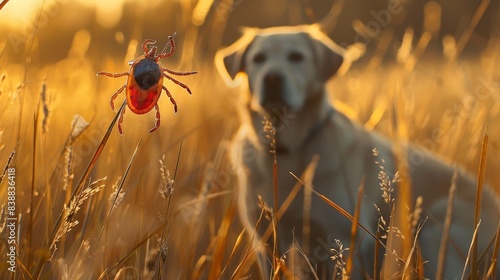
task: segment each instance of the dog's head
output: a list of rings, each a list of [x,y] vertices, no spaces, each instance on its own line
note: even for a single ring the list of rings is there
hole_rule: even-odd
[[[247,74],[249,87],[252,94],[251,109],[258,110],[263,109],[270,113],[274,108],[281,110],[285,107],[291,112],[296,112],[301,110],[308,99],[316,95],[324,93],[324,83],[337,72],[343,61],[343,50],[316,28],[309,26],[301,27],[282,27],[263,29],[246,29],[242,38],[229,47],[218,52],[216,62],[219,70],[227,79],[234,80],[238,73],[243,72]]]

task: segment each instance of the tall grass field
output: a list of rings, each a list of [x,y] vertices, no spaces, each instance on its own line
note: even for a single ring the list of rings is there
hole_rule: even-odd
[[[256,251],[239,221],[234,192],[238,186],[228,147],[240,124],[238,113],[244,101],[242,89],[227,86],[214,67],[214,52],[237,39],[224,31],[251,24],[232,16],[257,3],[250,0],[189,0],[140,2],[136,1],[110,1],[106,4],[74,0],[5,0],[0,3],[0,279],[255,279]],[[377,131],[392,139],[407,141],[426,148],[448,162],[462,167],[482,180],[498,194],[500,190],[500,40],[500,6],[497,1],[475,1],[469,17],[463,17],[456,26],[442,30],[440,19],[442,14],[449,14],[446,5],[432,1],[422,1],[422,9],[408,10],[415,1],[402,1],[405,12],[378,27],[374,33],[370,9],[360,12],[366,19],[349,18],[350,25],[340,26],[332,18],[350,15],[352,2],[338,0],[327,5],[334,7],[328,14],[315,8],[320,1],[283,1],[272,4],[258,4],[263,8],[244,10],[258,22],[259,15],[271,21],[274,12],[284,19],[279,24],[308,24],[329,16],[333,40],[337,30],[351,30],[366,37],[350,37],[342,42],[351,61],[328,84],[332,104],[370,130]],[[117,73],[129,71],[129,62],[144,54],[141,45],[145,39],[155,39],[160,51],[175,31],[176,50],[173,56],[162,60],[163,66],[175,71],[198,71],[195,75],[175,77],[191,89],[192,95],[167,79],[163,82],[177,102],[178,111],[175,115],[171,101],[165,95],[158,100],[162,122],[157,132],[147,133],[155,124],[155,110],[140,116],[127,109],[123,121],[123,137],[117,132],[118,109],[125,104],[125,92],[115,99],[115,112],[110,109],[110,97],[127,82],[125,77],[115,79],[96,75],[100,71]],[[271,278],[282,279],[291,265],[282,251],[275,263],[283,267]],[[493,270],[479,279],[499,279],[500,271]],[[407,20],[403,15],[418,14],[416,21]],[[348,272],[336,274],[337,279],[348,279]],[[500,238],[492,243],[498,253]],[[464,275],[464,279],[478,279],[473,275]],[[479,30],[487,21],[488,31]],[[388,1],[378,1],[384,9]],[[401,129],[396,136],[394,123]],[[343,250],[346,259],[350,250]],[[334,253],[342,249],[335,245]]]

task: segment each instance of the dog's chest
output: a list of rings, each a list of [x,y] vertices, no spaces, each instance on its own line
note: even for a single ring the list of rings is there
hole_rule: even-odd
[[[244,149],[255,156],[243,161],[247,169],[247,201],[249,208],[257,204],[257,198],[260,194],[266,203],[272,206],[274,199],[274,184],[276,178],[277,184],[278,202],[281,206],[287,199],[292,201],[287,209],[287,213],[293,216],[301,216],[305,207],[311,207],[311,211],[322,212],[331,211],[331,207],[325,202],[320,200],[318,196],[314,194],[311,205],[304,205],[304,191],[306,187],[300,185],[292,174],[307,181],[307,187],[311,187],[319,193],[327,197],[349,211],[353,211],[355,202],[356,190],[360,183],[364,173],[364,164],[359,164],[359,160],[363,155],[362,151],[358,150],[350,151],[346,154],[331,147],[322,147],[323,143],[312,143],[300,152],[291,154],[285,153],[277,153],[277,173],[274,173],[274,160],[272,155],[266,151],[260,151],[251,145],[247,145]],[[315,156],[320,158],[315,168],[307,168]],[[312,181],[307,179],[312,177]]]

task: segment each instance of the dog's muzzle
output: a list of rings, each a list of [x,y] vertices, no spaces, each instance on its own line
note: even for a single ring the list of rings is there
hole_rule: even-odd
[[[275,72],[270,72],[264,76],[263,83],[263,89],[262,106],[267,109],[272,109],[278,107],[280,108],[286,105],[284,94],[284,86],[285,80],[282,74]]]

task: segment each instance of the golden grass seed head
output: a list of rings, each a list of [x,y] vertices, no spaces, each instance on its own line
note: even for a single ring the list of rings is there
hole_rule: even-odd
[[[113,210],[123,201],[125,194],[125,193],[121,187],[120,189],[120,182],[122,178],[121,176],[118,176],[115,182],[112,186],[112,191],[108,199],[108,201]]]

